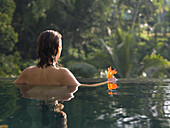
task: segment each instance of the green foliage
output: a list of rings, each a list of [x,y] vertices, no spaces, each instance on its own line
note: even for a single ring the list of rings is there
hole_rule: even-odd
[[[145,57],[143,61],[145,65],[144,68],[145,69],[149,67],[155,67],[166,68],[170,68],[170,61],[168,61],[168,60],[163,58],[163,57],[159,55],[154,54],[152,55],[148,56],[150,55],[148,55]]]
[[[12,23],[13,13],[15,9],[15,2],[12,0],[5,0],[7,1],[0,0],[0,6],[1,4],[0,13],[0,77],[13,77],[13,74],[18,75],[21,71],[20,72],[20,68],[18,65],[20,58],[20,54],[17,52],[13,53],[13,51],[15,47],[15,45],[18,40],[18,34],[15,32],[13,26],[12,28]]]
[[[13,0],[8,0],[6,1],[0,0],[0,6],[1,4],[0,13],[0,54],[4,53],[6,54],[12,51],[14,47],[16,42],[18,41],[17,38],[18,40],[18,35],[14,30],[14,29],[11,24],[14,10],[15,10],[15,4]]]
[[[112,63],[112,59],[106,51],[100,50],[99,51],[93,52],[90,54],[89,55],[89,59],[88,57],[87,62],[93,65],[98,69],[107,69],[111,64],[112,66],[113,61]]]
[[[16,33],[15,32],[12,26],[3,22],[0,22],[0,37],[1,35],[0,42],[0,52],[1,54],[4,53],[8,54],[10,51],[11,53],[14,48],[15,44],[17,41],[18,34]]]
[[[20,64],[20,54],[17,52],[16,51],[13,55],[9,55],[1,54],[0,59],[0,77],[16,77],[13,75],[19,75],[21,72],[19,64]]]
[[[14,1],[12,0],[0,0],[0,12],[3,14],[7,14],[8,17],[10,22],[11,23],[13,16],[14,11],[16,6]]]
[[[123,32],[120,28],[118,28],[117,39],[116,37],[117,46],[114,51],[116,56],[116,65],[118,69],[119,70],[122,77],[127,77],[129,74],[130,69],[132,65],[133,57],[132,59],[133,55],[132,57],[134,50],[133,52],[134,39],[133,35],[130,33]]]
[[[90,78],[98,75],[100,73],[98,71],[94,66],[87,63],[83,63],[77,62],[78,63],[74,63],[68,66],[68,67],[73,74],[77,77],[81,77]]]
[[[154,0],[150,1],[146,0],[132,0],[134,1],[126,0],[73,0],[52,0],[48,1],[44,0],[31,0],[27,1],[15,0],[0,0],[0,53],[2,58],[12,59],[13,54],[16,50],[21,54],[22,63],[16,62],[13,59],[8,61],[13,65],[17,65],[17,70],[13,73],[18,75],[19,69],[22,70],[31,64],[36,65],[36,61],[32,60],[36,58],[36,43],[39,33],[47,29],[53,29],[59,31],[63,36],[63,50],[60,62],[64,65],[68,66],[74,62],[84,62],[94,66],[99,70],[104,70],[111,66],[117,68],[119,77],[136,77],[151,67],[147,65],[145,68],[141,68],[141,63],[147,55],[155,54],[159,53],[163,58],[167,58],[167,61],[170,60],[169,33],[169,18],[170,12],[169,5],[167,5],[165,0]],[[7,66],[0,72],[5,76],[11,76],[12,71],[8,71]],[[167,74],[168,70],[164,68],[165,72],[161,73]],[[1,65],[5,65],[5,61],[1,61]],[[138,70],[142,71],[138,75]],[[21,58],[17,56],[19,60]],[[157,62],[157,63],[161,65],[161,63]],[[154,60],[149,60],[154,62]],[[83,76],[79,73],[80,76]]]
[[[169,61],[161,56],[159,55],[153,54],[149,55],[151,56],[147,55],[146,56],[143,60],[143,67],[142,65],[141,70],[147,73],[148,73],[149,76],[155,75],[153,76],[158,77],[162,77],[158,75],[160,74],[160,73],[168,75],[169,78],[170,75],[167,71],[166,69],[170,68],[170,61]]]
[[[134,52],[133,50],[135,42],[134,37],[132,34],[133,33],[128,32],[128,33],[119,28],[117,28],[117,32],[114,34],[112,36],[108,42],[104,43],[104,47],[105,45],[106,49],[110,55],[111,60],[110,58],[112,64],[110,65],[114,65],[118,72],[119,77],[129,77],[130,71],[131,71],[131,67],[133,63],[132,63],[134,58],[133,57]]]

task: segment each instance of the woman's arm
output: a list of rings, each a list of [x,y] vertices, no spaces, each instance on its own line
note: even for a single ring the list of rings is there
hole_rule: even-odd
[[[78,85],[76,86],[80,86],[95,87],[99,86],[109,83],[107,82],[115,83],[117,80],[114,76],[108,79],[108,81],[98,83],[94,84],[83,84],[79,83],[75,77],[68,69],[64,68],[62,69],[64,72],[63,81],[64,85],[74,86]]]
[[[104,81],[106,82],[102,82],[94,84],[81,84],[80,86],[95,87],[100,86],[108,83],[108,81]]]
[[[94,87],[100,86],[106,84],[110,82],[110,83],[114,83],[118,80],[113,76],[110,78],[108,78],[108,81],[98,83],[94,84],[81,84],[81,86]]]

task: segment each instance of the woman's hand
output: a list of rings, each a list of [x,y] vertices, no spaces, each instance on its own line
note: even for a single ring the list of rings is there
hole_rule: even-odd
[[[116,83],[117,79],[113,76],[109,78],[108,77],[108,82],[113,83],[113,84]]]

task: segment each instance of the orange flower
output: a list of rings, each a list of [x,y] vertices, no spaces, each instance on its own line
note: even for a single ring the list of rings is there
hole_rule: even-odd
[[[115,91],[114,93],[112,92],[107,93],[110,95],[114,95],[112,94],[117,95],[117,94]]]
[[[115,91],[117,88],[118,87],[117,84],[116,84],[109,82],[108,83],[108,92],[109,90],[108,94],[110,95],[114,95],[112,94],[117,95],[117,93]],[[109,81],[109,78],[112,78],[113,75],[117,73],[116,69],[112,70],[111,69],[111,65],[109,69],[108,67],[108,71],[107,76]]]
[[[113,95],[113,93],[111,92],[107,93],[110,95]]]
[[[115,95],[117,95],[117,92],[112,93]]]
[[[109,90],[116,89],[117,88],[117,84],[109,83],[108,84],[108,88]]]
[[[117,73],[116,69],[112,70],[111,69],[111,65],[109,69],[108,67],[108,70],[107,77],[110,78],[115,74],[117,74]]]

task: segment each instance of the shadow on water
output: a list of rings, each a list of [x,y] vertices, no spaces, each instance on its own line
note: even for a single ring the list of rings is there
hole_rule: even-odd
[[[102,86],[94,88],[95,87],[79,87],[79,89],[74,95],[67,92],[64,87],[48,86],[50,87],[44,86],[31,86],[21,85],[17,87],[11,83],[11,80],[0,80],[0,126],[6,125],[12,128],[54,128],[66,127],[73,128],[140,128],[168,128],[170,125],[170,85],[169,80],[147,79],[146,80],[140,79],[121,79],[116,83],[118,84],[117,95],[111,96],[107,94],[107,85]],[[89,79],[80,79],[81,82],[89,81]],[[92,79],[89,83],[92,83],[92,81],[97,81],[96,79]]]

